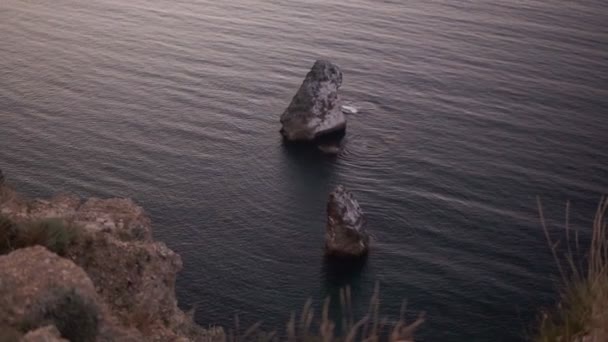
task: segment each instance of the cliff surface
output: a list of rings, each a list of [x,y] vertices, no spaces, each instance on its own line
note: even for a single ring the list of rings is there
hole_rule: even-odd
[[[175,277],[182,267],[181,258],[164,244],[153,240],[150,220],[141,207],[128,199],[81,199],[73,195],[62,195],[49,199],[27,199],[0,182],[0,214],[5,221],[18,226],[52,219],[75,231],[75,235],[58,255],[40,246],[33,247],[11,244],[17,233],[5,234],[4,242],[10,247],[0,258],[0,340],[42,340],[120,341],[223,341],[224,335],[222,328],[204,329],[193,322],[192,318],[178,308],[175,293]],[[73,326],[78,321],[78,329]]]

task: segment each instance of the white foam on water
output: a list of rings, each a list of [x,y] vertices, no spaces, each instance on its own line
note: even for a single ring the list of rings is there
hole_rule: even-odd
[[[354,114],[358,113],[358,109],[355,107],[351,105],[342,105],[341,108],[342,112],[346,114]]]

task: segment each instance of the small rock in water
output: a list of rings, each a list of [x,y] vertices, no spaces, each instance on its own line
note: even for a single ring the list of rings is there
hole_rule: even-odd
[[[343,113],[348,114],[354,114],[358,113],[358,109],[355,107],[351,105],[342,105],[341,109]]]
[[[357,201],[350,192],[340,185],[329,196],[329,200],[327,206],[327,222],[325,238],[325,251],[327,255],[350,258],[357,258],[365,256],[369,249],[369,243],[370,239],[365,229],[365,217]]]

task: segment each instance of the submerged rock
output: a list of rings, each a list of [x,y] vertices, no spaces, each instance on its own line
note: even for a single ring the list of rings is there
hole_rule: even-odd
[[[341,108],[341,102],[338,94],[338,90],[342,83],[342,73],[338,66],[328,61],[319,60],[315,63],[280,119],[282,126],[281,132],[285,139],[291,141],[312,141],[322,136],[332,133],[343,132],[346,127],[346,120]]]
[[[341,151],[341,146],[338,144],[321,144],[317,145],[317,147],[320,151],[326,154],[331,155],[338,155]]]
[[[365,218],[362,210],[353,195],[342,186],[340,184],[329,196],[329,200],[327,206],[327,222],[325,238],[325,250],[327,255],[346,257],[360,257],[366,255],[369,249],[369,237],[365,230]]]

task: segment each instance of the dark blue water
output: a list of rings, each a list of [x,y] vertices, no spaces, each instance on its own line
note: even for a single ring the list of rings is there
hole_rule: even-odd
[[[364,311],[375,282],[380,282],[383,311],[394,319],[404,298],[411,315],[426,310],[428,319],[420,334],[422,341],[514,341],[522,339],[541,306],[552,304],[555,298],[555,268],[536,218],[535,195],[541,195],[553,224],[563,221],[565,200],[571,200],[573,223],[584,235],[600,195],[608,192],[608,6],[604,1],[430,1],[312,0],[306,1],[106,0],[0,0],[0,167],[15,186],[33,196],[65,191],[87,196],[129,196],[145,207],[154,221],[155,235],[183,256],[185,267],[176,284],[181,307],[197,306],[197,321],[230,325],[235,312],[245,322],[266,321],[266,327],[282,329],[292,310],[298,310],[310,296],[316,304],[348,283],[352,286],[355,311]],[[316,58],[333,59],[344,71],[343,99],[360,110],[349,119],[345,150],[337,158],[284,147],[281,142],[278,119]],[[367,263],[357,272],[340,272],[322,262],[325,202],[330,189],[340,183],[353,190],[365,211],[376,242]]]

